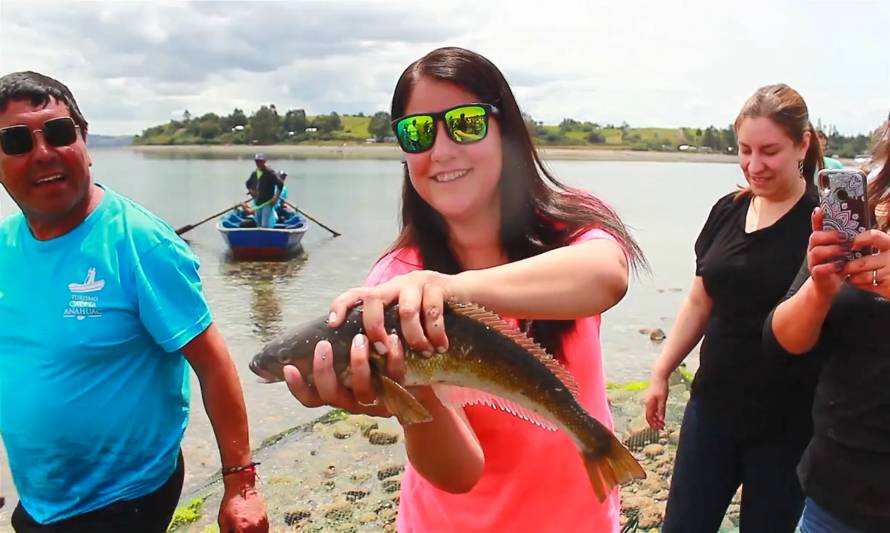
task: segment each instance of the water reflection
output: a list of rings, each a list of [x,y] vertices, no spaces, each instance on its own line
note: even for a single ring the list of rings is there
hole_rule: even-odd
[[[244,313],[250,317],[253,332],[261,342],[266,342],[281,332],[283,319],[282,304],[282,292],[286,292],[294,279],[305,266],[309,256],[303,251],[299,255],[286,261],[260,262],[237,261],[228,256],[220,264],[220,271],[228,286],[248,287],[250,294],[250,306],[245,306]]]

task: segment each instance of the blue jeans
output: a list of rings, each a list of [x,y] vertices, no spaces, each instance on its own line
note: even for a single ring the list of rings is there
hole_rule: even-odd
[[[257,222],[258,226],[264,228],[271,228],[275,226],[277,219],[273,205],[268,205],[258,209],[256,212]]]
[[[662,533],[692,532],[697,533],[716,533],[739,486],[744,485],[740,513],[740,532],[793,532],[799,521],[805,499],[796,476],[796,466],[807,443],[802,437],[796,441],[777,439],[751,443],[741,441],[703,413],[698,399],[694,398],[688,402],[684,416],[662,529]]]
[[[861,530],[855,529],[842,522],[811,499],[807,497],[800,525],[800,533],[861,533]]]

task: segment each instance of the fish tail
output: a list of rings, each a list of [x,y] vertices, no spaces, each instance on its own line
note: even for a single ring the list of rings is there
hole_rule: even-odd
[[[635,479],[644,479],[646,475],[645,471],[629,451],[616,439],[612,437],[608,451],[604,454],[600,451],[589,451],[581,454],[594,492],[600,502],[604,501],[613,487]]]

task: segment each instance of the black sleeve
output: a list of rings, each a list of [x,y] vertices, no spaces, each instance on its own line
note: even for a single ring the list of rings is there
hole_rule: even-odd
[[[735,193],[723,197],[713,205],[706,221],[695,242],[694,249],[696,256],[696,267],[695,272],[696,276],[701,276],[703,268],[703,260],[711,245],[727,210],[733,200]]]
[[[800,354],[792,354],[784,349],[778,341],[775,336],[772,325],[775,307],[769,314],[764,324],[763,337],[763,352],[768,357],[777,357],[798,355]],[[805,258],[799,271],[786,294],[776,307],[783,302],[789,299],[795,295],[810,276],[807,260]]]

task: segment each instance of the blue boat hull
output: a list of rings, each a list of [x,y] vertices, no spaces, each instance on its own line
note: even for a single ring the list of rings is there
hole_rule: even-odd
[[[238,259],[264,259],[268,260],[283,259],[296,254],[301,249],[301,241],[308,228],[306,220],[298,215],[293,216],[273,228],[241,227],[242,222],[246,220],[235,213],[230,213],[217,224],[217,228],[234,257]]]

